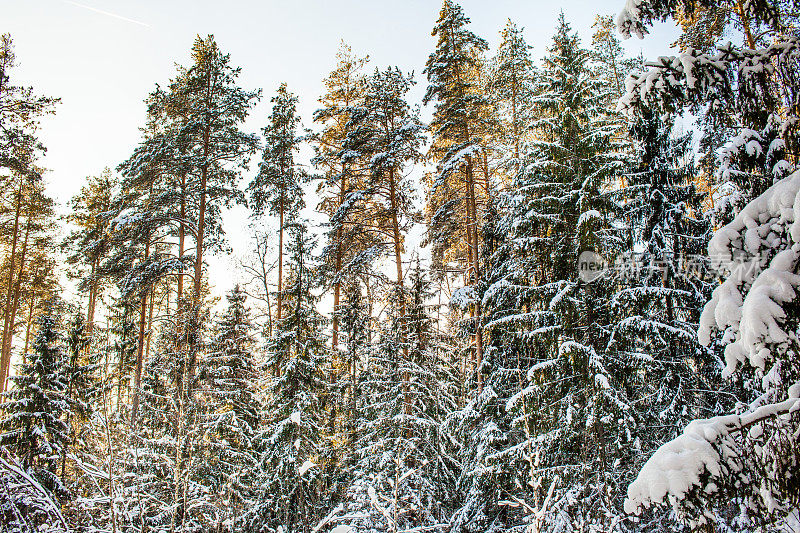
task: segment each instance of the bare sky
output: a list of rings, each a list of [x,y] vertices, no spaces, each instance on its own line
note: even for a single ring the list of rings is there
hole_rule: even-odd
[[[174,63],[187,64],[194,35],[213,33],[222,50],[231,54],[233,64],[242,67],[241,85],[246,88],[264,88],[264,97],[246,125],[247,131],[258,131],[266,122],[270,108],[269,99],[282,81],[300,97],[299,107],[305,126],[311,126],[311,116],[322,89],[322,80],[334,65],[336,49],[343,38],[359,55],[370,54],[371,68],[395,65],[417,74],[418,85],[412,95],[418,102],[425,87],[421,71],[435,43],[430,33],[441,5],[440,0],[262,0],[256,1],[156,0],[0,0],[0,32],[11,32],[19,65],[13,77],[16,84],[33,85],[37,93],[63,98],[55,116],[44,121],[42,137],[49,151],[42,165],[51,170],[47,176],[50,193],[62,206],[79,190],[85,176],[99,173],[106,166],[113,168],[127,157],[138,141],[145,110],[142,101],[156,83],[165,84],[174,73]],[[465,12],[472,20],[472,30],[487,39],[494,50],[507,17],[523,27],[536,59],[541,58],[552,37],[560,9],[588,46],[595,14],[614,14],[623,7],[623,0],[564,0],[557,2],[538,0],[461,0]],[[632,39],[624,44],[631,54],[643,53],[648,58],[666,54],[678,33],[673,26],[661,25],[643,41]],[[242,212],[233,213],[226,225],[236,249],[242,247],[241,233],[231,229],[247,223]]]

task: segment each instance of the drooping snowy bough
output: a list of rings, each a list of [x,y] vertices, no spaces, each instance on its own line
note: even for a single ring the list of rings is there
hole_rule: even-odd
[[[739,504],[742,519],[778,519],[797,529],[800,503],[800,466],[798,462],[800,437],[800,301],[797,297],[800,277],[800,170],[777,183],[746,206],[734,220],[716,233],[709,246],[711,261],[725,278],[703,310],[699,332],[700,340],[707,345],[716,340],[724,344],[725,376],[739,379],[755,399],[738,413],[693,421],[679,437],[665,444],[655,452],[629,487],[625,507],[626,512],[640,514],[643,509],[658,503],[671,503],[678,517],[694,525],[716,520],[713,510],[719,502],[732,501]]]
[[[0,531],[12,533],[18,533],[37,531],[52,533],[67,533],[69,528],[61,512],[60,504],[55,500],[51,492],[43,487],[30,470],[24,468],[6,449],[0,449],[0,527]]]

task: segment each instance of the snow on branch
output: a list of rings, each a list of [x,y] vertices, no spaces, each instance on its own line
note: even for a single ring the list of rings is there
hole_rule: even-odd
[[[701,343],[708,345],[715,330],[721,331],[730,342],[725,349],[726,375],[731,376],[739,363],[749,362],[753,367],[764,370],[772,345],[784,343],[789,336],[781,325],[786,316],[782,306],[795,299],[800,277],[795,273],[800,255],[800,170],[774,185],[746,206],[733,221],[718,231],[708,246],[713,265],[720,270],[727,266],[732,273],[713,293],[702,314],[698,333]]]
[[[742,209],[733,221],[718,231],[710,242],[709,251],[714,267],[730,274],[714,291],[701,316],[699,331],[700,342],[709,345],[715,332],[721,332],[721,340],[725,345],[726,377],[745,371],[754,372],[763,394],[742,413],[692,421],[680,436],[660,447],[650,458],[629,488],[624,507],[626,512],[637,514],[654,504],[670,503],[680,517],[686,509],[698,516],[686,517],[690,523],[699,524],[710,518],[708,505],[695,503],[737,483],[747,484],[747,503],[770,514],[786,509],[779,501],[793,490],[786,480],[786,472],[796,468],[792,453],[800,431],[800,384],[788,369],[796,356],[796,323],[788,319],[787,304],[795,301],[800,281],[797,271],[800,260],[800,170],[778,182]]]
[[[666,499],[674,506],[684,499],[691,490],[699,487],[709,494],[717,490],[714,479],[725,475],[729,469],[725,460],[736,456],[740,446],[732,440],[733,435],[768,419],[790,415],[800,410],[800,382],[790,387],[790,397],[782,402],[764,405],[751,412],[741,415],[733,414],[692,421],[681,435],[663,445],[650,457],[635,480],[628,488],[624,509],[626,513],[639,514],[654,503],[663,503]],[[711,476],[703,487],[702,477],[706,473]],[[761,496],[768,500],[769,495],[765,493]],[[755,437],[759,432],[752,432]]]
[[[0,519],[4,520],[12,530],[27,531],[48,531],[53,533],[70,531],[61,511],[61,507],[54,499],[51,493],[47,490],[4,449],[0,449],[3,453],[0,457]]]
[[[736,87],[751,93],[762,82],[764,75],[775,71],[775,61],[789,64],[797,61],[800,56],[800,39],[794,36],[781,36],[767,47],[754,50],[734,46],[731,42],[719,47],[714,53],[706,53],[690,48],[676,56],[662,56],[657,61],[644,63],[648,70],[630,75],[626,81],[626,92],[618,103],[618,110],[632,114],[638,107],[654,107],[669,111],[680,106],[702,101],[722,105],[724,100],[732,100]],[[735,82],[728,69],[734,65]],[[629,4],[637,4],[641,0],[629,0]]]

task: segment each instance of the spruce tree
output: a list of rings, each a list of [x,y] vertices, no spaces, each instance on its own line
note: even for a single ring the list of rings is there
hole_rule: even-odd
[[[450,531],[457,532],[502,530],[522,521],[522,516],[511,507],[500,507],[500,502],[521,496],[517,480],[525,480],[527,468],[518,446],[525,441],[524,431],[518,425],[518,418],[507,407],[507,402],[518,394],[524,382],[524,369],[534,364],[526,339],[528,326],[524,319],[524,296],[530,297],[531,288],[522,286],[516,278],[527,277],[528,269],[512,251],[511,236],[503,233],[497,209],[490,204],[483,228],[485,277],[479,289],[485,308],[486,329],[489,338],[481,371],[484,375],[482,390],[468,400],[467,404],[450,415],[447,427],[459,444],[458,455],[460,466],[455,484],[458,504],[450,521]],[[516,189],[523,194],[525,189]]]
[[[343,349],[341,355],[344,365],[344,370],[335,384],[335,401],[340,405],[344,416],[344,422],[340,425],[343,434],[342,439],[345,448],[340,455],[346,475],[351,476],[350,468],[355,460],[355,441],[357,436],[361,404],[364,391],[362,376],[369,349],[369,342],[373,334],[368,316],[368,311],[360,284],[352,283],[345,288],[344,301],[340,308],[340,320]]]
[[[5,395],[6,400],[0,408],[2,412],[0,444],[7,446],[20,458],[24,467],[35,474],[51,490],[61,487],[57,474],[57,464],[70,439],[69,428],[63,417],[70,411],[66,396],[68,385],[61,336],[58,330],[57,308],[51,307],[49,313],[43,314],[38,321],[38,332],[26,364],[21,365],[19,374],[11,377],[15,387]]]
[[[327,386],[323,373],[326,348],[322,333],[323,319],[315,307],[317,298],[313,292],[316,286],[314,261],[311,256],[312,243],[303,224],[296,224],[291,229],[290,259],[282,318],[268,343],[265,367],[272,375],[266,386],[268,398],[265,408],[264,424],[256,438],[256,448],[260,453],[261,473],[257,484],[260,488],[257,503],[241,519],[251,529],[257,530],[282,528],[285,532],[308,531],[319,516],[316,489],[321,480],[316,476],[322,467],[324,417],[321,402]]]
[[[61,479],[65,479],[66,455],[70,447],[79,454],[90,447],[87,438],[91,433],[91,418],[94,401],[99,391],[99,385],[96,374],[99,366],[94,360],[96,355],[89,351],[91,340],[82,314],[75,313],[69,321],[65,342],[66,354],[64,364],[64,371],[67,383],[65,398],[70,408],[65,418],[70,432],[70,443],[62,450],[61,465]]]
[[[613,258],[619,247],[613,224],[617,209],[607,183],[622,163],[608,148],[612,145],[601,98],[605,87],[591,75],[589,51],[583,49],[562,14],[532,101],[537,137],[532,141],[523,168],[487,216],[485,261],[489,275],[478,292],[486,306],[490,343],[482,370],[485,387],[461,413],[461,430],[465,444],[464,468],[460,485],[465,503],[453,518],[454,531],[510,528],[526,520],[520,507],[503,505],[503,501],[521,501],[540,509],[551,487],[557,490],[552,499],[567,506],[544,514],[537,528],[574,527],[598,516],[598,527],[607,527],[596,510],[606,504],[604,493],[607,433],[625,402],[623,385],[615,379],[622,375],[605,353],[610,334],[608,316],[612,284],[608,278],[585,280],[578,276],[578,261],[583,251]]]
[[[202,363],[201,373],[203,381],[201,399],[205,412],[201,426],[208,442],[204,467],[212,492],[219,497],[218,505],[221,513],[233,517],[235,509],[244,509],[250,504],[254,487],[254,467],[253,440],[258,429],[260,405],[258,399],[258,379],[256,363],[252,354],[255,345],[254,330],[245,302],[246,296],[237,284],[227,295],[228,307],[215,323],[215,333],[207,354]]]
[[[617,458],[612,468],[616,485],[613,489],[615,507],[622,508],[622,497],[642,465],[642,461],[664,442],[676,436],[678,431],[695,416],[717,414],[727,402],[714,400],[707,391],[723,389],[719,379],[719,366],[711,351],[701,346],[697,339],[697,326],[702,306],[710,294],[711,284],[705,252],[711,233],[710,223],[702,211],[702,195],[694,188],[695,169],[691,162],[691,134],[675,135],[673,121],[649,114],[633,125],[632,136],[637,148],[636,166],[625,174],[627,186],[621,190],[622,213],[627,232],[628,250],[618,255],[616,263],[617,287],[611,303],[613,330],[608,348],[628,376],[625,382],[630,407],[616,423],[625,431],[618,430],[610,455]],[[657,515],[648,527],[658,530],[667,527],[664,515]]]
[[[433,348],[431,325],[425,303],[430,296],[424,276],[418,267],[412,273],[412,283],[406,295],[408,315],[401,318],[397,313],[398,306],[393,306],[379,332],[375,343],[368,352],[360,377],[356,426],[359,430],[354,441],[354,462],[350,486],[345,496],[344,508],[347,514],[359,518],[348,523],[359,531],[398,531],[419,528],[441,528],[449,516],[450,508],[447,502],[451,499],[456,462],[452,454],[452,444],[443,434],[443,420],[453,407],[454,401],[442,387],[445,377]],[[390,291],[391,298],[399,298],[397,291]]]
[[[794,220],[784,216],[797,199],[797,175],[787,154],[797,150],[797,131],[788,125],[796,122],[798,39],[792,28],[797,17],[781,3],[768,0],[748,4],[746,8],[734,2],[715,3],[712,13],[721,17],[721,27],[714,28],[713,38],[732,23],[742,30],[744,44],[720,43],[687,50],[678,57],[665,57],[630,79],[621,106],[645,122],[649,113],[680,113],[684,110],[704,110],[716,122],[700,145],[705,149],[719,149],[712,165],[719,193],[713,198],[719,221],[729,222],[717,231],[708,246],[712,266],[723,279],[700,316],[699,339],[705,346],[722,350],[724,361],[723,375],[742,385],[734,414],[712,417],[695,415],[682,434],[661,446],[646,462],[638,478],[629,487],[624,510],[634,514],[669,498],[674,516],[691,528],[708,528],[723,523],[732,505],[736,508],[735,524],[746,529],[792,528],[796,522],[798,479],[796,475],[798,372],[796,353],[797,311],[793,302],[797,259]],[[688,2],[679,9],[671,2],[654,1],[627,7],[617,19],[622,33],[643,35],[655,19],[682,19],[688,14],[709,7],[700,2]],[[698,458],[689,449],[710,452],[711,461],[684,460],[673,462],[676,457]],[[649,481],[664,479],[669,471],[670,486]],[[718,389],[720,404],[728,391]],[[697,42],[690,34],[683,42]]]

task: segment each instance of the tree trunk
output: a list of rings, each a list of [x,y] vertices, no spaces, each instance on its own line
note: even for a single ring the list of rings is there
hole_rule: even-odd
[[[96,274],[99,257],[96,256],[92,262],[90,278],[90,283],[87,314],[86,325],[86,331],[88,336],[91,337],[94,326],[94,319],[97,295],[98,291],[98,283],[96,279]]]
[[[749,48],[754,50],[756,45],[750,26],[750,21],[748,17],[745,12],[744,6],[744,2],[740,0],[735,3],[735,10],[740,19],[742,26]]]
[[[282,314],[282,278],[283,256],[284,219],[284,200],[283,191],[282,189],[279,207],[279,243],[278,272],[277,295],[277,303],[276,320],[280,322]]]
[[[145,339],[146,313],[147,309],[147,293],[144,293],[141,297],[140,307],[139,326],[136,363],[134,379],[134,386],[130,421],[132,429],[136,424],[136,420],[139,404],[139,393],[141,385],[141,379],[143,366]]]
[[[140,297],[140,308],[138,330],[138,336],[136,362],[134,377],[134,386],[131,411],[130,423],[132,428],[135,428],[137,414],[139,405],[140,395],[141,379],[143,367],[145,339],[146,316],[148,293],[153,291],[144,290]],[[146,240],[143,260],[146,264],[149,258],[151,245],[150,246],[151,235],[149,229],[145,236]],[[152,195],[152,184],[150,190]]]
[[[472,263],[472,283],[476,286],[480,278],[479,255],[479,240],[477,228],[477,204],[475,195],[475,191],[473,169],[471,160],[468,156],[467,160],[466,171],[468,194],[467,201],[470,203],[468,213],[471,213],[471,220],[468,221],[467,230],[471,235],[471,239],[473,247],[471,255]],[[480,368],[482,362],[483,352],[483,344],[481,310],[480,302],[476,301],[474,305],[475,323],[475,333],[474,337],[475,345],[475,366],[476,370]],[[482,389],[482,378],[480,372],[477,372],[478,388]]]
[[[16,252],[19,234],[19,222],[21,214],[22,198],[24,179],[21,178],[17,193],[14,223],[12,233],[12,242],[9,263],[9,269],[4,310],[4,320],[2,342],[0,345],[0,392],[5,391],[10,363],[10,353],[6,353],[5,347],[7,338],[9,334],[11,325],[10,320],[13,291],[14,274],[16,265]]]
[[[335,352],[338,346],[338,334],[339,328],[338,311],[340,303],[341,287],[339,276],[342,265],[341,226],[336,229],[336,244],[335,267],[335,272],[336,280],[334,284],[334,297],[333,308],[332,331],[332,350]],[[341,206],[344,202],[346,186],[345,169],[343,169],[342,176],[340,183],[340,188],[338,205]]]
[[[29,348],[29,342],[31,330],[32,320],[32,316],[35,302],[36,298],[31,294],[30,296],[29,309],[26,327],[25,344],[23,352],[23,364],[27,364],[27,355]]]
[[[185,249],[185,228],[186,206],[186,174],[181,174],[181,195],[180,218],[180,222],[178,232],[178,256],[182,261]],[[183,294],[183,267],[181,267],[177,281],[177,308],[180,308],[180,304]]]
[[[396,174],[395,169],[391,169],[389,173],[390,199],[390,206],[392,217],[392,227],[396,268],[397,281],[396,281],[399,303],[401,330],[400,340],[403,344],[403,354],[406,362],[408,361],[409,355],[405,326],[407,322],[406,315],[406,308],[403,277],[401,235],[400,237],[398,210],[396,191]],[[410,416],[411,410],[411,403],[408,385],[410,378],[408,371],[405,371],[403,377],[404,404],[405,414]]]
[[[207,199],[206,195],[207,173],[207,168],[203,167],[200,188],[200,203],[198,219],[195,262],[194,267],[193,302],[198,312],[201,298],[202,282],[202,269],[205,223],[206,205]]]
[[[519,160],[520,156],[519,143],[519,134],[517,110],[517,103],[518,81],[515,75],[512,81],[512,96],[511,100],[512,108],[512,128],[514,139],[514,155],[516,163],[515,164],[516,170],[520,169]]]
[[[202,276],[205,226],[205,221],[207,202],[208,160],[210,149],[210,125],[206,124],[203,133],[203,164],[201,170],[201,179],[199,189],[199,200],[198,221],[196,231],[196,242],[192,304],[190,319],[193,328],[198,327],[202,300]],[[187,372],[187,376],[193,376],[199,350],[197,332],[193,332]],[[211,94],[211,76],[209,72],[207,79],[208,102],[212,101]]]
[[[393,239],[396,268],[396,283],[398,291],[401,319],[404,320],[406,312],[405,306],[402,262],[402,250],[401,237],[399,227],[399,221],[397,200],[396,193],[395,170],[391,169],[389,178],[390,192],[390,206],[392,217],[392,225]],[[407,347],[404,350],[407,357]]]
[[[12,303],[10,311],[9,330],[6,339],[6,343],[3,348],[9,364],[7,368],[10,369],[11,354],[13,338],[16,328],[16,320],[22,289],[22,279],[25,267],[31,227],[31,214],[28,213],[25,232],[18,270],[16,278]],[[8,369],[5,376],[8,377]]]
[[[155,296],[154,291],[151,291],[149,300],[149,304],[148,317],[146,331],[146,339],[145,360],[149,360],[152,336],[152,327],[155,303]],[[168,289],[167,291],[167,301],[169,296]]]

